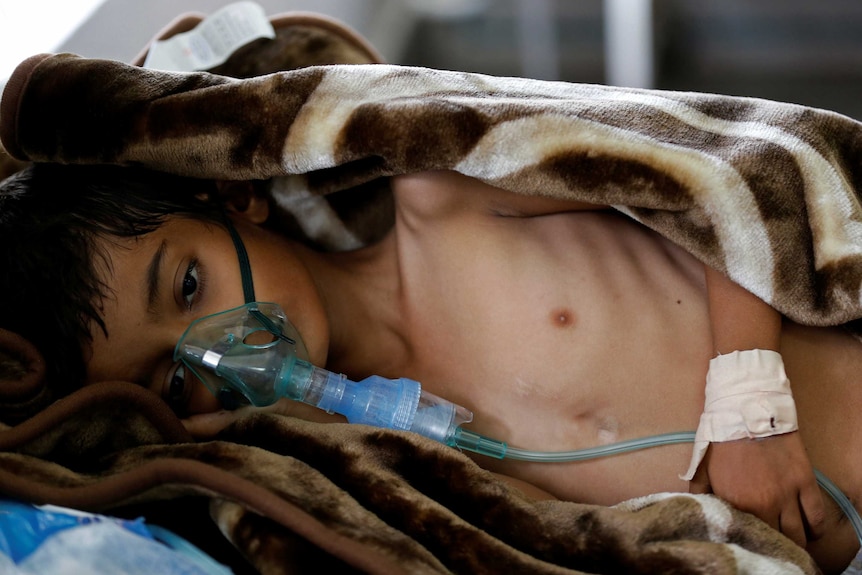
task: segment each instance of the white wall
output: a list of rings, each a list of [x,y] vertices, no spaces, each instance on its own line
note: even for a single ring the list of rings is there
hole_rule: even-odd
[[[0,85],[4,84],[16,65],[25,58],[41,52],[71,52],[88,57],[131,61],[157,32],[179,15],[188,12],[211,13],[233,0],[0,0]],[[296,10],[319,12],[333,16],[366,33],[372,21],[376,0],[254,0],[270,14]]]

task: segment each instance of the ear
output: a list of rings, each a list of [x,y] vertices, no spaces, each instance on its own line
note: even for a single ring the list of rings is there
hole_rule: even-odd
[[[216,185],[219,196],[224,203],[229,213],[240,217],[253,224],[263,224],[269,216],[269,203],[267,198],[256,191],[252,183],[248,181],[217,181]]]

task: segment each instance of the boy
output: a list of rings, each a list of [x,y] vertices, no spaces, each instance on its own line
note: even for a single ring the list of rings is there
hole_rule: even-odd
[[[696,429],[704,404],[704,383],[711,358],[738,350],[780,350],[796,397],[801,432],[789,430],[765,439],[712,443],[691,484],[692,491],[712,490],[805,545],[826,571],[845,567],[858,547],[850,526],[816,488],[812,464],[836,482],[852,500],[860,495],[858,449],[862,437],[852,422],[862,397],[854,380],[862,367],[862,347],[839,329],[809,328],[783,321],[772,309],[701,264],[681,249],[623,216],[597,206],[512,195],[453,172],[404,175],[392,179],[397,214],[394,228],[381,242],[351,253],[316,253],[267,229],[268,203],[239,183],[224,186],[231,218],[249,253],[257,300],[279,302],[302,336],[312,362],[357,380],[370,374],[417,379],[428,390],[475,412],[471,429],[520,447],[550,451],[574,449],[665,432]],[[214,205],[196,198],[209,191],[206,183],[127,169],[41,165],[9,180],[2,187],[3,248],[8,264],[21,260],[3,288],[5,326],[20,332],[48,351],[59,338],[71,344],[54,362],[78,363],[83,381],[130,380],[148,387],[171,403],[193,432],[204,437],[236,416],[219,411],[219,402],[172,361],[174,345],[193,319],[243,304],[242,286],[233,243]],[[679,477],[691,463],[691,446],[676,445],[580,463],[542,464],[476,458],[481,465],[512,479],[530,494],[605,504],[659,491],[688,491],[689,485]],[[70,230],[50,248],[34,248],[31,229],[41,227],[47,239],[58,229]],[[283,402],[280,412],[326,420],[317,410]],[[34,255],[40,249],[69,268],[54,269]]]

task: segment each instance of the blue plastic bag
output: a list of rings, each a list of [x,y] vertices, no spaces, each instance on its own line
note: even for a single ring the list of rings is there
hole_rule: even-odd
[[[146,575],[153,574],[178,575],[228,575],[232,572],[177,535],[156,526],[148,526],[142,519],[126,520],[52,506],[37,506],[10,500],[0,499],[0,573],[15,575],[31,575],[49,573],[74,573]]]

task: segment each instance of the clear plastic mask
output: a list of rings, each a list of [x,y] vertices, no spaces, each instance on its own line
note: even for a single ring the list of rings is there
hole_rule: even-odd
[[[223,399],[230,394],[238,404],[263,406],[272,404],[285,394],[285,390],[278,389],[279,375],[284,366],[294,363],[296,359],[307,360],[308,354],[301,337],[280,306],[274,303],[254,302],[201,318],[191,324],[176,344],[173,360],[180,361],[217,397]]]

